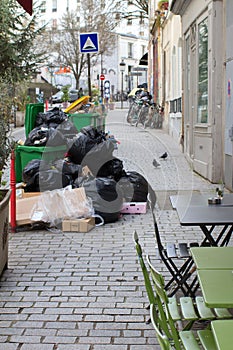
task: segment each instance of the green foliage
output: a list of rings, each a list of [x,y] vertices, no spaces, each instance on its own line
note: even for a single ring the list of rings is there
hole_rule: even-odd
[[[1,78],[0,80],[0,184],[1,182],[2,170],[6,165],[9,155],[13,146],[12,140],[10,136],[9,117],[11,114],[11,110],[13,102],[13,97],[9,97],[11,96],[11,94],[5,83],[1,81]]]
[[[18,111],[22,111],[23,113],[26,109],[26,106],[29,102],[30,104],[30,96],[28,96],[28,82],[26,81],[24,82],[22,82],[16,85],[15,90],[15,95],[14,104],[17,110]]]
[[[100,92],[98,88],[94,87],[92,87],[91,92],[92,90],[92,95],[93,99],[94,97],[98,97],[100,94]]]
[[[65,86],[63,86],[61,90],[62,90],[63,94],[62,99],[63,102],[65,102],[69,101],[69,87],[71,86],[67,85]]]
[[[12,108],[16,103],[16,92],[19,87],[23,87],[24,82],[29,80],[38,70],[38,66],[44,62],[45,56],[41,49],[37,49],[37,40],[43,32],[43,28],[36,28],[36,19],[39,14],[39,9],[34,8],[34,14],[30,17],[15,0],[1,0],[0,3],[0,87],[0,183],[1,181],[2,171],[7,163],[8,158],[12,148],[12,140],[10,136],[10,121],[12,112]]]
[[[40,52],[36,47],[36,38],[43,32],[43,28],[36,28],[36,19],[38,15],[38,10],[35,9],[33,17],[29,17],[26,12],[21,10],[21,7],[18,7],[16,1],[12,0],[1,0],[0,5],[0,53],[1,51],[0,60],[0,75],[4,80],[12,83],[23,80],[27,77],[29,77],[38,70],[38,64],[42,63],[45,55],[45,52]]]

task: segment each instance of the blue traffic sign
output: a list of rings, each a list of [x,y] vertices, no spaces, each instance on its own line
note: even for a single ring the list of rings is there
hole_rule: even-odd
[[[98,34],[99,33],[93,32],[91,33],[80,33],[80,52],[83,53],[90,53],[97,52],[99,51]]]

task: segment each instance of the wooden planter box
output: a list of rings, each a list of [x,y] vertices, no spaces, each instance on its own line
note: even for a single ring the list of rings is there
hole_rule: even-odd
[[[8,248],[9,228],[9,204],[11,191],[9,190],[0,190],[0,195],[3,194],[4,196],[0,203],[0,275],[2,274],[3,270],[7,268],[8,262]]]

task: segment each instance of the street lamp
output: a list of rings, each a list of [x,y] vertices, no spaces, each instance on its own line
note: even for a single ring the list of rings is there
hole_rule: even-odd
[[[121,78],[121,109],[123,109],[123,77],[125,69],[126,64],[125,63],[123,59],[122,60],[120,64]]]

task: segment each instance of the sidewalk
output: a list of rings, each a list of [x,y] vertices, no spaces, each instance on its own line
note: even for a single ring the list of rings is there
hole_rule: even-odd
[[[151,350],[160,349],[151,324],[147,325],[148,312],[145,308],[148,304],[142,274],[137,259],[132,236],[136,229],[145,252],[151,255],[156,266],[166,277],[167,271],[156,255],[151,213],[139,215],[125,215],[118,222],[98,227],[87,233],[56,233],[48,231],[31,231],[12,233],[9,245],[9,267],[0,278],[0,350]],[[138,171],[147,178],[158,197],[156,212],[161,231],[165,240],[175,240],[184,235],[186,240],[194,240],[202,233],[196,228],[181,228],[175,211],[171,208],[168,197],[172,193],[195,190],[204,192],[214,190],[215,186],[192,172],[178,146],[163,130],[144,130],[139,127],[131,127],[126,122],[127,109],[116,109],[109,112],[106,121],[106,128],[119,140],[120,144],[114,154],[123,161],[125,170]],[[155,157],[162,165],[155,169],[151,163]],[[166,150],[169,157],[164,161],[158,158]]]

